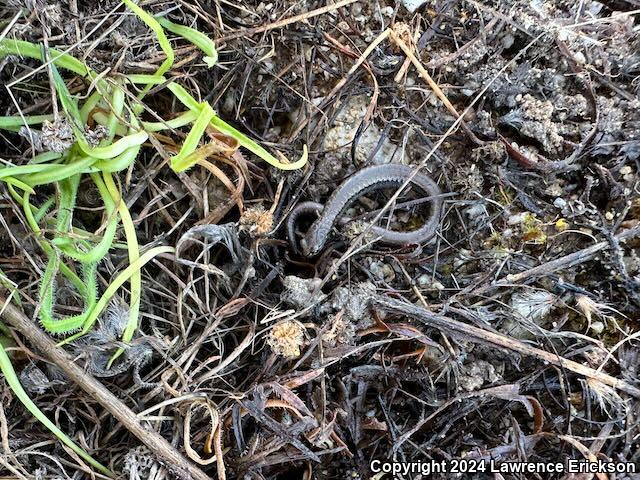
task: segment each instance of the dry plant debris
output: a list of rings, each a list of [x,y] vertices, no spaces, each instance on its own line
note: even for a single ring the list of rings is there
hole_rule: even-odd
[[[0,2],[0,353],[0,476],[10,478],[89,478],[171,479],[176,478],[300,479],[373,478],[372,460],[421,461],[462,459],[543,462],[578,460],[640,464],[640,38],[640,4],[637,0],[529,1],[424,0],[177,2],[150,0],[139,3],[167,36],[164,43],[149,23],[120,1],[31,0]],[[409,191],[391,189],[362,196],[343,213],[357,222],[338,226],[321,255],[306,259],[288,244],[285,225],[289,214],[300,201],[324,202],[344,179],[366,166],[387,163],[413,164],[435,179],[444,193],[444,211],[437,238],[427,245],[387,248],[366,234],[373,218],[394,228],[415,228],[425,216],[424,202]],[[59,176],[59,157],[97,149],[121,139],[137,152],[134,160],[103,175],[108,163],[89,162],[75,184],[66,180],[42,182],[36,171]],[[638,474],[477,474],[463,478],[634,480]],[[39,326],[72,327],[104,298],[84,336],[59,344]],[[80,59],[96,76],[84,76],[51,60],[56,50]],[[308,163],[301,169],[282,170],[263,163],[255,152],[265,152],[272,164],[289,169],[308,147]],[[49,428],[56,428],[90,457],[62,446]],[[82,262],[105,237],[110,239],[98,261]],[[52,424],[45,427],[24,406],[25,396]],[[28,55],[7,54],[7,45],[36,45]],[[75,124],[69,99],[78,99],[84,124]],[[90,104],[104,85],[111,85],[111,97]],[[296,236],[315,219],[300,220]]]

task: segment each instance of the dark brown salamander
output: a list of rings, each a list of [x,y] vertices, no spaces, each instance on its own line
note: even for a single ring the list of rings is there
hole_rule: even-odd
[[[315,256],[321,251],[328,239],[333,226],[337,223],[348,223],[349,219],[341,216],[344,210],[359,197],[371,191],[393,186],[401,186],[408,180],[430,198],[431,214],[422,227],[412,231],[395,231],[374,225],[369,230],[384,243],[396,245],[423,244],[434,236],[439,225],[442,201],[441,192],[437,184],[429,177],[416,171],[416,167],[394,164],[386,164],[364,168],[347,179],[335,191],[324,206],[316,202],[303,202],[297,205],[291,213],[287,223],[287,229],[290,243],[296,248],[295,223],[301,214],[315,212],[320,215],[300,241],[302,252],[306,257]]]

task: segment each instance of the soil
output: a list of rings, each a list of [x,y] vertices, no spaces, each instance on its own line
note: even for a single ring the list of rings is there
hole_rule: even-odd
[[[111,369],[106,365],[124,327],[129,292],[122,288],[92,333],[65,347],[97,379],[189,459],[210,459],[211,416],[202,399],[218,412],[226,477],[258,480],[392,478],[371,472],[371,461],[436,462],[459,459],[542,462],[597,459],[635,465],[639,474],[466,473],[402,474],[396,478],[543,479],[640,479],[640,399],[630,387],[640,388],[640,263],[638,234],[621,241],[618,235],[640,225],[640,5],[637,1],[410,1],[364,0],[280,26],[274,24],[327,5],[316,1],[169,2],[150,0],[143,9],[196,28],[217,40],[219,63],[210,70],[187,42],[172,37],[177,61],[169,74],[200,100],[209,102],[222,118],[272,151],[296,160],[307,145],[310,162],[300,171],[280,171],[244,149],[234,158],[246,166],[242,213],[234,202],[214,220],[210,214],[230,197],[226,185],[200,167],[176,175],[150,143],[133,166],[118,176],[141,246],[178,245],[179,257],[161,256],[144,266],[140,329],[124,354]],[[370,240],[358,226],[336,231],[320,256],[306,259],[289,246],[284,224],[298,201],[324,202],[346,177],[366,166],[389,163],[418,165],[446,192],[438,235],[427,245],[392,248]],[[31,0],[0,5],[4,37],[43,43],[70,53],[106,75],[154,72],[165,57],[146,25],[117,2]],[[33,401],[67,434],[123,479],[175,479],[167,465],[101,406],[13,331],[12,361]],[[3,450],[0,474],[13,478],[88,478],[78,463],[24,408],[1,377],[0,437]],[[46,258],[29,228],[22,210],[0,183],[0,270],[21,292],[23,313],[36,319],[38,290]],[[13,95],[0,95],[0,115],[51,113],[53,107],[47,69],[28,75],[39,63],[13,56],[0,60],[0,80]],[[68,124],[42,131],[0,132],[0,158],[4,164],[25,165],[37,151],[64,151],[72,140]],[[351,75],[348,70],[387,27],[399,33],[438,88],[433,90],[390,37],[384,40]],[[82,183],[74,225],[93,232],[101,225],[97,191]],[[101,290],[128,264],[126,250],[115,247],[98,267]],[[354,218],[383,207],[394,190],[366,194],[344,212]],[[385,218],[394,229],[412,229],[425,217],[424,205]],[[181,110],[163,90],[145,100],[162,118],[170,118]],[[80,307],[73,290],[59,278],[57,309],[77,312]],[[590,376],[531,352],[531,347],[589,368]],[[402,301],[421,309],[421,317],[389,308],[382,298]],[[468,334],[434,321],[434,315],[469,325]],[[237,185],[240,170],[221,161],[217,164]],[[473,328],[508,339],[512,347],[500,346]],[[82,80],[65,72],[66,83],[83,91]],[[214,462],[200,467],[213,479],[220,475]],[[597,373],[625,382],[625,389],[606,383]],[[592,255],[582,251],[601,242],[603,247]],[[299,230],[307,228],[313,217],[301,220]]]

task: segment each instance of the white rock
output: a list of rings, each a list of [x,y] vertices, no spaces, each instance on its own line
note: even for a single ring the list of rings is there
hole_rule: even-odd
[[[560,197],[559,197],[554,200],[553,204],[556,208],[563,209],[567,204],[566,200]]]
[[[351,144],[354,140],[359,126],[366,113],[370,99],[365,95],[351,97],[336,117],[332,128],[326,131],[322,146],[324,150],[332,152],[336,155],[349,155]],[[356,161],[361,165],[365,164],[370,154],[378,145],[382,132],[372,121],[361,134],[358,141],[355,154]],[[371,164],[402,163],[402,150],[387,138],[373,156]]]
[[[527,217],[528,212],[523,212],[513,215],[512,215],[508,218],[507,223],[510,225],[517,225],[523,223],[524,221]]]
[[[410,13],[414,13],[417,9],[425,3],[426,3],[426,0],[402,0],[403,5]]]
[[[385,7],[380,10],[381,14],[385,16],[390,17],[392,16],[394,12],[394,8],[390,6],[386,7]]]

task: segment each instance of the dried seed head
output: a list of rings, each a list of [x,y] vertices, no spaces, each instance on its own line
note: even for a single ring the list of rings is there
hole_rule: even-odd
[[[107,128],[102,125],[98,125],[94,128],[90,130],[87,126],[85,129],[85,139],[91,147],[97,147],[102,139],[103,139],[107,136],[108,132]]]
[[[45,121],[42,126],[41,138],[42,146],[45,151],[50,151],[62,153],[69,149],[75,140],[72,128],[68,121],[64,118],[58,118],[53,123]]]
[[[335,347],[338,345],[348,345],[353,344],[356,334],[355,326],[346,315],[339,313],[329,317],[325,326],[325,330],[322,335],[323,344],[328,347]]]
[[[256,206],[246,209],[243,213],[240,219],[240,225],[249,232],[252,237],[258,237],[266,235],[273,229],[273,214],[271,211],[267,211],[260,205],[256,205]]]
[[[122,334],[128,322],[129,312],[129,307],[121,299],[114,299],[109,305],[99,321],[99,326],[98,330],[107,337],[112,338],[116,338]]]
[[[540,320],[544,318],[548,315],[555,303],[556,299],[555,295],[543,290],[535,290],[522,293],[514,294],[511,299],[511,307],[518,313],[524,317],[534,321]]]
[[[597,302],[586,295],[578,294],[576,297],[576,306],[586,319],[590,326],[593,317],[606,319],[610,317],[604,312],[616,312],[616,310],[609,306],[603,303]]]
[[[275,353],[282,356],[290,358],[296,358],[300,356],[300,351],[304,338],[304,327],[298,322],[290,320],[285,320],[273,326],[267,337],[267,342]]]

